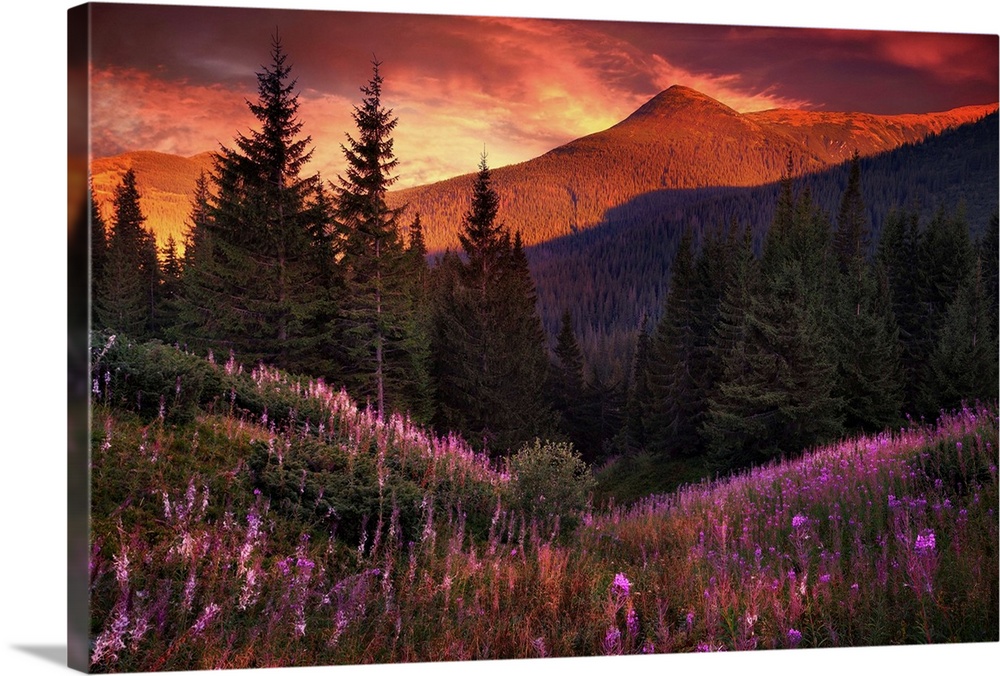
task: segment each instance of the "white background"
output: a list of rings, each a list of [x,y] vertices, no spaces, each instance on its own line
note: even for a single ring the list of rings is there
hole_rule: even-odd
[[[65,67],[66,11],[72,3],[15,0],[4,7],[3,61],[6,82],[1,110],[4,133],[0,142],[3,206],[0,219],[2,306],[0,377],[0,450],[3,459],[0,498],[0,623],[0,665],[5,675],[61,673],[65,668],[66,624],[66,246],[65,241],[66,72]],[[871,0],[831,0],[818,10],[813,2],[748,1],[652,2],[648,0],[622,0],[601,4],[585,0],[481,0],[475,3],[444,0],[346,2],[342,0],[297,0],[288,4],[298,8],[656,21],[987,33],[998,34],[997,10],[994,3],[966,0],[935,2],[878,3]],[[909,674],[934,674],[995,668],[1000,661],[1000,643],[957,646],[791,651],[751,654],[597,658],[405,666],[331,667],[269,670],[267,674],[337,673],[346,675],[466,674],[471,669],[487,676],[515,669],[528,675],[631,670],[637,674],[660,674],[666,671],[841,674],[850,669],[862,674],[885,670]],[[221,1],[184,3],[276,7],[285,2]]]

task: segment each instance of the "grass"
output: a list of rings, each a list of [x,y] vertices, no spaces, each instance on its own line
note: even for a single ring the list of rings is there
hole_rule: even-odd
[[[641,452],[616,458],[594,471],[597,484],[594,490],[594,504],[601,506],[631,504],[654,493],[670,492],[688,484],[698,483],[711,474],[702,458],[665,457],[648,452]]]
[[[570,532],[554,518],[531,517],[512,505],[509,476],[453,438],[438,439],[398,418],[380,422],[335,391],[268,372],[253,374],[258,405],[292,388],[312,412],[319,401],[328,413],[321,426],[286,420],[282,426],[240,407],[240,399],[188,417],[137,415],[118,405],[96,405],[93,412],[92,465],[93,505],[91,575],[92,669],[99,672],[175,670],[661,652],[680,652],[983,641],[998,640],[997,406],[973,407],[944,416],[936,426],[917,426],[821,448],[795,461],[773,463],[724,480],[688,483],[677,490],[579,514],[580,525]],[[366,513],[349,514],[333,493],[368,496]]]

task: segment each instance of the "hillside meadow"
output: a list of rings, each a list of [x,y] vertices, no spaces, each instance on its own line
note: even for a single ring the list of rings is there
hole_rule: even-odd
[[[98,672],[179,670],[620,654],[998,641],[997,416],[996,403],[947,412],[934,424],[919,423],[810,450],[807,454],[624,504],[595,508],[580,497],[594,485],[563,445],[538,442],[498,466],[454,436],[436,437],[398,415],[382,420],[325,382],[217,358],[202,358],[165,345],[103,339],[94,354],[92,442],[91,669]]]

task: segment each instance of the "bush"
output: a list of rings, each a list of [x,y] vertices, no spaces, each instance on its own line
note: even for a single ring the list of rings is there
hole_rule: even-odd
[[[595,482],[589,467],[570,443],[535,440],[533,444],[526,444],[508,461],[512,480],[512,500],[516,506],[533,515],[542,516],[558,516],[564,525],[575,523],[575,514],[585,506]]]
[[[156,341],[137,343],[121,335],[96,334],[93,339],[92,376],[95,385],[92,391],[98,401],[136,412],[147,423],[162,413],[169,423],[189,423],[208,399],[223,395],[222,374],[207,361]]]

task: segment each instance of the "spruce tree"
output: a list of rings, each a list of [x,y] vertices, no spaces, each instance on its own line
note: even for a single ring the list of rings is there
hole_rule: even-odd
[[[125,172],[121,184],[115,188],[113,201],[114,209],[112,222],[113,230],[108,240],[107,253],[97,294],[97,311],[102,325],[114,331],[122,332],[137,340],[149,337],[153,328],[155,301],[159,277],[155,242],[152,235],[144,227],[145,218],[141,209],[134,170],[130,169]]]
[[[946,310],[935,345],[928,358],[925,376],[922,380],[922,409],[929,413],[936,410],[954,410],[967,403],[978,401],[996,401],[998,386],[998,350],[995,327],[991,324],[990,311],[981,266],[977,265]]]
[[[987,228],[978,245],[978,253],[983,283],[983,291],[988,313],[988,326],[993,327],[994,338],[1000,326],[1000,284],[1000,219],[995,212],[989,221]]]
[[[695,276],[691,233],[685,230],[671,268],[670,286],[662,317],[652,338],[647,369],[647,382],[649,401],[645,426],[649,446],[658,452],[691,455],[697,450],[700,400],[697,395],[695,378],[692,368],[696,343],[694,310]]]
[[[880,263],[874,268],[867,261],[869,227],[866,208],[861,194],[860,163],[855,152],[847,186],[842,197],[833,245],[838,267],[833,273],[837,285],[834,299],[837,370],[837,382],[834,393],[841,400],[845,427],[853,431],[876,432],[896,423],[900,415],[903,391],[901,353],[898,328],[892,310],[886,273]]]
[[[184,251],[180,267],[181,272],[174,324],[169,335],[172,340],[185,347],[198,344],[203,340],[216,335],[221,335],[226,328],[215,323],[215,316],[210,310],[214,297],[211,291],[217,282],[217,272],[213,269],[215,264],[211,242],[209,177],[203,172],[197,180],[190,210],[184,233]]]
[[[859,258],[863,260],[867,259],[871,229],[861,190],[861,178],[859,154],[856,150],[851,161],[848,182],[840,204],[837,221],[837,228],[834,238],[834,249],[838,264],[842,272],[846,271],[852,260]]]
[[[300,175],[311,154],[309,136],[301,137],[302,125],[298,118],[299,103],[288,59],[278,36],[273,37],[270,62],[257,73],[257,100],[246,104],[260,126],[234,138],[234,147],[222,146],[216,155],[211,188],[196,195],[194,249],[185,259],[183,323],[191,333],[177,336],[181,343],[191,341],[204,348],[235,351],[240,359],[250,362],[261,361],[294,371],[310,372],[322,337],[314,328],[327,300],[319,268],[333,254],[326,224],[316,222],[311,203],[318,177]]]
[[[101,328],[101,323],[98,311],[98,304],[97,293],[104,288],[104,272],[107,258],[108,240],[107,228],[94,195],[93,183],[91,179],[88,183],[88,197],[90,204],[90,319],[93,328]]]
[[[484,154],[474,183],[470,210],[466,213],[460,239],[465,255],[464,261],[451,254],[442,261],[437,288],[434,353],[438,400],[440,408],[439,426],[461,431],[473,445],[504,455],[530,438],[550,432],[552,425],[551,413],[543,398],[548,361],[544,333],[535,305],[535,290],[519,234],[512,239],[505,226],[498,220],[499,198],[492,186],[491,175]]]
[[[831,293],[824,269],[829,260],[829,229],[806,193],[801,197],[790,220],[769,234],[760,264],[760,277],[753,275],[749,237],[734,261],[734,272],[722,301],[717,348],[725,372],[711,401],[703,432],[715,461],[724,468],[762,461],[784,454],[794,454],[811,445],[834,438],[841,430],[840,404],[835,395],[835,348],[829,334],[833,319],[828,305]]]
[[[185,281],[184,322],[192,333],[180,339],[195,341],[203,347],[234,350],[241,359],[252,362],[262,361],[294,371],[310,372],[324,336],[315,329],[328,301],[321,267],[333,254],[327,224],[317,222],[312,202],[318,177],[300,175],[311,154],[309,136],[301,137],[302,125],[298,118],[299,103],[286,54],[277,35],[272,40],[271,61],[257,73],[258,97],[247,104],[260,126],[246,134],[236,134],[234,147],[222,146],[215,159],[210,195],[197,196],[193,219],[198,221],[195,250],[184,261],[192,271]]]
[[[899,422],[903,401],[902,347],[889,293],[887,276],[880,264],[874,269],[855,254],[840,279],[840,291],[837,301],[837,383],[833,393],[841,402],[845,429],[852,431],[878,432]]]
[[[958,299],[964,287],[970,284],[974,276],[975,256],[964,214],[960,209],[955,215],[939,210],[928,224],[921,237],[917,251],[916,297],[918,312],[913,348],[914,365],[913,370],[914,381],[911,385],[915,396],[913,413],[930,420],[936,419],[946,398],[936,401],[933,395],[936,378],[930,366],[931,356],[936,350],[945,327],[950,306]]]
[[[645,448],[647,435],[644,423],[648,418],[650,396],[649,395],[648,366],[650,357],[651,341],[648,316],[643,315],[638,330],[634,352],[631,362],[631,367],[625,387],[624,421],[618,445],[626,452]]]
[[[380,63],[374,60],[372,78],[362,89],[363,102],[354,108],[353,116],[357,129],[357,139],[349,135],[342,149],[347,163],[346,173],[338,180],[336,217],[344,237],[344,254],[341,261],[346,287],[338,335],[346,348],[347,361],[342,368],[349,388],[357,396],[371,399],[379,416],[383,416],[390,410],[418,412],[417,418],[426,419],[429,410],[428,337],[419,322],[412,267],[398,223],[399,213],[387,207],[386,198],[389,187],[397,180],[393,173],[399,161],[394,156],[392,133],[398,120],[381,102],[383,80],[379,72]]]
[[[181,293],[182,267],[182,261],[177,249],[177,243],[173,236],[169,234],[167,242],[161,253],[161,281],[158,294],[157,307],[159,334],[163,336],[173,336],[179,310],[178,306]]]
[[[922,238],[916,211],[894,211],[889,214],[883,227],[877,250],[876,263],[885,276],[888,293],[891,303],[891,314],[898,328],[902,387],[901,412],[905,415],[916,415],[920,394],[919,379],[929,350],[925,308],[920,299],[920,275],[919,264],[913,264],[919,260]]]
[[[585,416],[585,389],[583,356],[574,332],[571,312],[567,309],[563,313],[554,351],[554,357],[550,369],[548,389],[548,397],[554,412],[559,417],[559,428],[583,454],[593,456],[593,449],[584,449],[581,432],[586,423]]]

